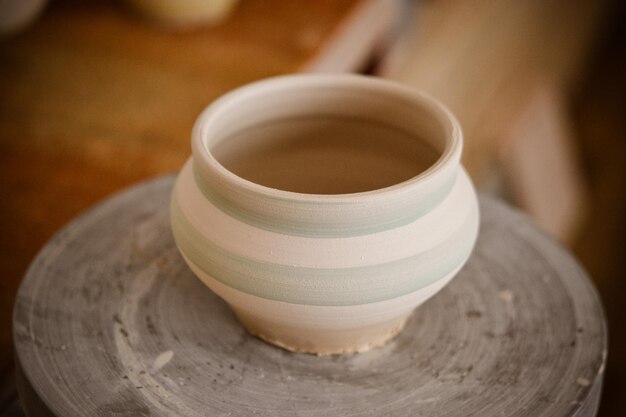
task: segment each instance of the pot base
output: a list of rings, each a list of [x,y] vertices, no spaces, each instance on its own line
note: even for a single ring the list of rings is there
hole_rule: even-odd
[[[412,312],[408,314],[392,320],[364,327],[344,329],[327,329],[296,327],[262,319],[245,311],[231,306],[240,322],[248,332],[266,342],[292,352],[300,352],[322,356],[340,354],[361,353],[377,347],[381,347],[401,332]]]

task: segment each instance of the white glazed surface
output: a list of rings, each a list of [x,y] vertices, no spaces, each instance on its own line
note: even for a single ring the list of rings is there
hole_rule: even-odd
[[[343,353],[363,352],[382,345],[400,331],[413,310],[440,290],[456,275],[458,269],[432,284],[416,291],[393,299],[372,303],[348,306],[320,306],[296,304],[262,298],[236,290],[209,276],[185,258],[193,271],[211,290],[223,299],[227,301],[245,327],[253,334],[269,342],[289,350],[315,353],[319,355]],[[346,337],[350,343],[346,344]]]
[[[402,259],[447,241],[471,217],[475,217],[477,208],[476,204],[467,204],[475,197],[468,175],[462,170],[453,188],[437,209],[404,226],[366,235],[335,238],[325,238],[322,245],[319,239],[304,236],[280,234],[273,231],[259,228],[228,215],[205,198],[193,178],[192,169],[192,162],[190,158],[181,171],[176,190],[176,199],[186,202],[180,208],[184,215],[198,231],[220,247],[248,258],[271,263],[286,263],[297,266],[324,268],[344,268],[373,265]]]
[[[223,264],[227,270],[215,267],[195,265],[196,269],[204,269],[206,274],[241,291],[275,300],[301,304],[334,305],[352,305],[381,301],[414,292],[435,282],[462,264],[467,258],[476,238],[478,223],[478,210],[473,189],[466,173],[460,170],[452,190],[436,208],[405,226],[370,234],[340,238],[324,238],[286,235],[256,227],[229,215],[216,207],[202,195],[194,179],[189,161],[181,172],[175,188],[172,212],[181,214],[178,225],[184,222],[203,238],[203,242],[194,242],[189,237],[189,233],[173,232],[180,249],[190,246],[199,248],[195,261],[187,250],[187,258],[190,264],[198,264],[206,258]],[[237,279],[231,276],[233,268],[228,269],[227,263],[237,265],[241,260],[255,264],[249,280]],[[315,270],[320,273],[312,279],[305,277],[305,273],[315,274]],[[208,245],[219,249],[219,253],[212,253]],[[266,267],[270,276],[261,274]],[[382,268],[384,275],[376,275]]]
[[[230,305],[249,331],[273,343],[291,350],[323,354],[363,351],[383,343],[398,332],[413,309],[435,294],[452,279],[468,258],[477,236],[479,215],[476,195],[470,180],[460,164],[462,137],[457,123],[449,112],[429,97],[389,82],[351,75],[283,76],[239,89],[217,101],[200,116],[193,133],[193,155],[181,172],[172,196],[172,228],[178,247],[195,274]],[[211,154],[211,145],[233,135],[238,127],[248,129],[256,123],[269,123],[274,118],[337,113],[374,119],[412,131],[429,141],[441,154],[439,160],[427,170],[404,182],[385,188],[350,194],[320,195],[289,192],[255,184],[229,172]]]
[[[202,271],[185,259],[190,265],[194,273],[210,288],[219,296],[228,301],[230,305],[255,315],[262,315],[271,321],[286,325],[297,325],[310,329],[331,327],[338,330],[373,324],[388,321],[395,317],[410,313],[415,308],[443,288],[457,273],[458,269],[453,271],[433,284],[408,294],[388,300],[373,303],[345,306],[321,306],[297,304],[266,299],[239,291],[220,282]]]

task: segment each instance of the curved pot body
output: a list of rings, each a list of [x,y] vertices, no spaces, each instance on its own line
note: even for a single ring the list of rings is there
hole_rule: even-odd
[[[390,82],[356,75],[304,75],[279,77],[240,88],[215,101],[198,119],[192,135],[193,155],[180,172],[171,201],[172,229],[178,248],[195,274],[231,306],[245,327],[259,337],[290,350],[324,354],[361,351],[382,344],[400,331],[412,310],[446,285],[466,262],[476,240],[479,216],[475,191],[460,163],[462,134],[453,116],[432,98]],[[430,148],[436,156],[427,166],[408,165],[409,178],[383,187],[343,193],[312,193],[299,191],[312,166],[322,174],[331,173],[326,190],[348,182],[350,176],[377,184],[394,163],[394,157],[386,154],[390,147],[397,147],[399,156],[412,153],[399,142],[375,136],[371,143],[382,142],[380,150],[358,153],[369,143],[367,136],[381,127]],[[288,120],[287,130],[298,133],[298,126],[310,133],[310,120],[317,126],[333,119],[329,132],[341,132],[346,125],[355,126],[349,141],[338,139],[317,147],[301,142],[293,153],[271,141],[285,129],[260,137],[259,133]],[[279,163],[269,163],[262,170],[279,171],[277,182],[294,177],[294,191],[271,186],[270,176],[257,176],[260,167],[254,159],[266,157],[262,150],[254,150],[256,141],[265,141],[274,154],[290,159],[304,157],[297,170],[288,171]],[[253,170],[239,176],[236,158],[252,148]],[[349,167],[327,164],[322,155],[333,154],[335,148],[343,150],[339,158]],[[306,166],[307,157],[321,161]],[[303,140],[322,144],[322,138],[307,139]],[[269,181],[269,185],[256,182],[256,178]],[[383,158],[377,166],[374,158]]]

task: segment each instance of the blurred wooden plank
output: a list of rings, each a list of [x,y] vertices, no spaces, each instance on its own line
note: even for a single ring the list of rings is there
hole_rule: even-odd
[[[550,80],[560,90],[566,91],[580,73],[597,26],[607,5],[607,0],[570,2],[563,0],[494,1],[489,0],[449,1],[422,1],[414,10],[413,28],[405,33],[397,43],[402,53],[391,53],[392,59],[383,66],[383,75],[429,92],[447,104],[460,120],[466,137],[465,164],[474,178],[480,182],[494,157],[500,142],[529,98],[529,87],[535,84],[537,78]]]
[[[550,234],[563,242],[572,243],[575,233],[579,230],[586,212],[588,192],[580,167],[573,130],[566,113],[564,98],[550,84],[540,83],[531,89],[531,98],[513,124],[506,138],[499,155],[499,161],[508,186],[512,192],[514,202],[525,211]]]
[[[361,70],[372,57],[372,53],[378,49],[384,49],[390,40],[396,24],[399,20],[402,9],[402,0],[367,0],[359,3],[319,48],[318,52],[304,66],[300,71],[309,72],[353,72]]]

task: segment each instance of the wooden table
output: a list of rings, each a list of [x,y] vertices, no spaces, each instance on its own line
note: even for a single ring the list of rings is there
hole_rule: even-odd
[[[561,247],[542,233],[524,216],[489,198],[481,201],[482,222],[477,246],[468,264],[451,284],[417,310],[404,331],[387,346],[364,354],[323,357],[285,352],[246,334],[226,305],[191,274],[176,249],[169,230],[168,204],[173,178],[165,177],[129,189],[84,214],[56,235],[33,262],[18,294],[14,319],[14,336],[20,368],[19,392],[30,416],[196,416],[213,415],[322,416],[479,416],[594,417],[599,402],[606,357],[606,326],[597,294],[577,262]]]
[[[10,318],[16,290],[28,264],[50,236],[71,218],[108,194],[136,181],[179,169],[190,153],[190,133],[195,117],[215,98],[233,88],[264,77],[294,72],[305,66],[351,12],[359,0],[320,0],[303,5],[289,0],[246,0],[240,2],[228,20],[218,26],[186,31],[162,30],[127,12],[120,2],[98,1],[54,0],[40,18],[24,33],[0,41],[0,231],[0,383],[11,366]]]

